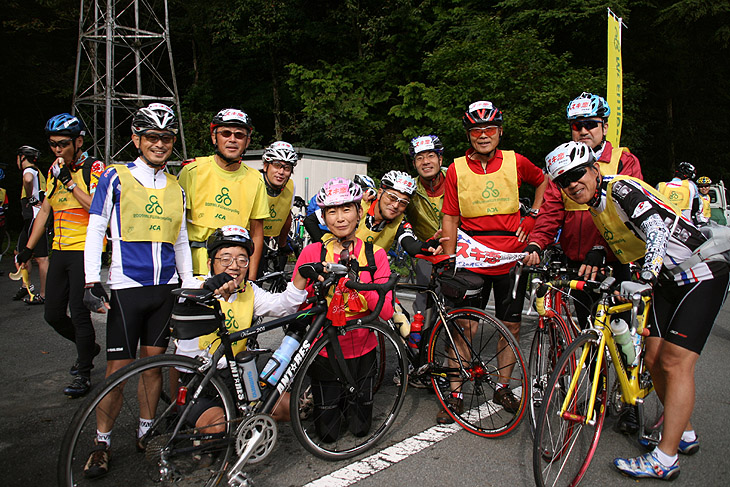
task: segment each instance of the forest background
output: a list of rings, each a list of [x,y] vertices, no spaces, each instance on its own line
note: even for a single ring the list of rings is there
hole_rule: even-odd
[[[462,155],[467,145],[460,118],[470,102],[481,99],[492,100],[504,113],[504,136],[500,147],[520,152],[542,168],[545,154],[571,136],[565,119],[567,103],[585,90],[606,96],[607,6],[630,27],[623,30],[624,119],[621,143],[639,157],[646,180],[653,184],[671,178],[675,164],[686,159],[713,180],[730,178],[730,1],[682,0],[678,1],[514,0],[499,1],[416,0],[168,0],[172,43],[189,158],[212,153],[207,127],[213,114],[225,107],[243,108],[256,125],[252,148],[260,148],[275,140],[286,140],[297,146],[370,156],[369,175],[378,177],[391,168],[414,172],[407,157],[407,141],[418,134],[438,134],[446,145],[445,164]],[[0,184],[8,190],[14,207],[20,183],[15,161],[15,148],[26,143],[42,149],[41,166],[45,171],[53,160],[42,131],[47,118],[71,108],[78,33],[79,0],[3,0],[0,38],[4,51],[0,82],[0,162],[5,163],[6,177]],[[10,210],[11,224],[20,225],[20,211]]]

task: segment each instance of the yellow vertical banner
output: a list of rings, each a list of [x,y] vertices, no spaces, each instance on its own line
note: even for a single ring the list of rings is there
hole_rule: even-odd
[[[608,34],[607,73],[607,101],[611,110],[608,127],[607,140],[615,147],[619,147],[623,120],[623,91],[622,68],[621,41],[621,29],[622,19],[617,17],[608,9]]]

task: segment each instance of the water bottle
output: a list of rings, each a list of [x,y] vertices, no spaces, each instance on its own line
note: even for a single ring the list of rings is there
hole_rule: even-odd
[[[620,349],[625,355],[627,364],[632,364],[637,355],[634,346],[634,342],[627,323],[621,318],[619,318],[611,321],[610,325],[614,338],[615,342],[619,345]]]
[[[249,401],[253,401],[257,400],[261,397],[261,393],[258,382],[258,373],[254,354],[248,351],[242,351],[236,355],[236,360],[243,384],[245,388],[247,397]]]
[[[414,349],[418,349],[421,338],[421,332],[424,322],[424,317],[419,310],[417,311],[411,324],[407,342],[409,347]]]
[[[277,383],[290,361],[293,354],[299,346],[300,340],[299,335],[293,332],[288,332],[285,337],[280,347],[276,350],[263,369],[261,376],[262,380],[266,380],[269,384],[273,386]]]

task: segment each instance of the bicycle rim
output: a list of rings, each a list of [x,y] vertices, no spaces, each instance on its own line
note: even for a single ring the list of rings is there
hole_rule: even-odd
[[[193,371],[199,363],[185,356],[160,355],[139,360],[110,376],[77,411],[65,434],[59,458],[58,469],[59,486],[92,486],[147,485],[151,483],[183,485],[215,485],[223,475],[235,450],[232,435],[235,430],[235,409],[228,390],[221,380],[215,376],[201,396],[222,408],[222,419],[210,428],[223,429],[214,440],[200,441],[203,432],[192,425],[183,425],[174,440],[172,436],[183,407],[194,407],[193,395],[202,378],[202,374]],[[112,430],[111,456],[108,473],[98,478],[90,479],[85,476],[84,467],[93,447],[96,436],[97,419],[110,414],[107,401],[116,396],[121,406]],[[139,398],[156,408],[153,425],[143,440],[146,450],[139,452],[137,446],[137,432],[140,415]],[[184,405],[177,406],[180,383],[188,388]],[[153,377],[161,378],[159,399],[155,401]],[[210,465],[203,464],[212,461]]]
[[[293,382],[290,401],[292,427],[301,444],[310,452],[318,457],[330,460],[346,459],[368,450],[384,436],[394,423],[404,401],[407,384],[407,360],[401,340],[385,325],[378,323],[360,325],[348,325],[339,339],[344,349],[353,351],[353,356],[358,357],[369,353],[368,359],[346,361],[357,384],[356,391],[348,392],[345,388],[346,382],[332,373],[333,368],[332,361],[320,355],[330,341],[328,336],[318,340],[307,355]],[[386,378],[398,373],[400,377],[399,385],[389,380],[383,380],[376,392],[374,385],[382,368]],[[366,335],[374,335],[368,341],[361,338]],[[375,342],[376,348],[369,349]]]
[[[447,316],[446,325],[440,320],[434,327],[429,341],[428,360],[431,365],[431,379],[434,390],[442,405],[453,419],[469,432],[486,437],[498,437],[508,434],[516,428],[525,412],[527,375],[521,351],[513,336],[501,322],[481,310],[473,308],[464,308],[450,311]],[[518,408],[510,412],[494,401],[495,390],[500,382],[506,383],[519,402]],[[455,341],[464,368],[460,370],[454,348],[446,330],[447,325]],[[450,403],[449,398],[455,394],[463,397],[462,412]],[[466,323],[470,325],[464,332],[468,340],[467,345],[456,328]]]
[[[599,350],[598,343],[598,335],[592,331],[581,335],[576,338],[557,363],[549,384],[549,388],[541,407],[533,448],[533,471],[537,486],[577,485],[585,475],[597,447],[606,413],[608,378],[605,354],[600,364],[596,363]],[[600,367],[599,381],[595,404],[592,411],[588,411],[595,367]],[[578,374],[575,389],[568,402],[564,415],[559,415],[574,374]],[[580,366],[580,359],[585,346],[589,348],[585,362]],[[591,424],[585,421],[585,417],[592,418]]]
[[[531,433],[534,437],[539,410],[548,388],[549,379],[558,360],[570,343],[570,335],[564,322],[559,318],[541,318],[532,341],[528,363],[528,375],[531,388],[528,409],[528,414]]]

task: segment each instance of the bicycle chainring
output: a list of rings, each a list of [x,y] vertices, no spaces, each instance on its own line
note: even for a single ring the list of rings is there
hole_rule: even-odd
[[[270,416],[266,414],[256,414],[246,419],[240,426],[236,434],[236,451],[238,456],[241,456],[247,447],[249,441],[253,438],[254,434],[259,433],[263,435],[261,441],[251,454],[246,463],[252,464],[257,463],[263,460],[270,454],[274,447],[278,436],[278,429],[276,421]]]

